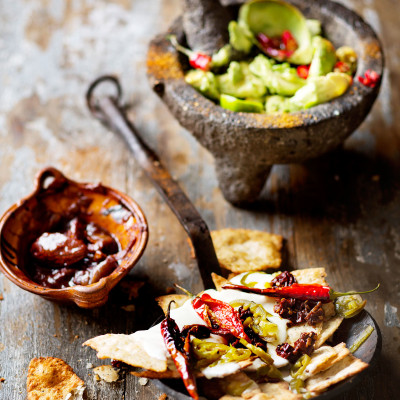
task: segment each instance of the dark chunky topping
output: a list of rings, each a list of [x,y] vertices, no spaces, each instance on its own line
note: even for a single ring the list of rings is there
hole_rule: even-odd
[[[286,271],[284,271],[273,279],[271,282],[272,287],[277,287],[290,286],[297,282],[295,278],[290,272]]]
[[[72,217],[60,218],[54,226],[47,232],[42,233],[32,244],[30,250],[31,259],[29,263],[33,280],[45,287],[60,288],[77,285],[86,285],[98,282],[101,278],[110,274],[118,267],[118,263],[113,255],[119,251],[119,243],[109,233],[93,222],[87,222],[84,214],[76,216],[77,210]]]
[[[309,332],[307,333],[302,333],[299,339],[295,342],[293,347],[289,343],[285,343],[278,345],[276,349],[276,353],[281,357],[286,359],[293,364],[304,354],[310,355],[313,352],[315,343],[317,336],[315,332]]]
[[[274,306],[274,311],[282,317],[280,318],[289,319],[288,327],[306,322],[311,326],[315,326],[317,323],[322,321],[324,317],[324,313],[321,302],[309,300],[304,301],[296,299],[281,298],[278,304]]]
[[[202,325],[192,324],[194,325],[185,325],[182,330],[181,334],[185,339],[188,335],[192,335],[199,339],[203,339],[211,337],[210,336],[211,331],[209,327]]]

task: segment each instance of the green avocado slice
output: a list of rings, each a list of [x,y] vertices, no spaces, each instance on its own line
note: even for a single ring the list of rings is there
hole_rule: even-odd
[[[251,0],[240,7],[238,23],[246,25],[253,34],[263,33],[269,37],[280,37],[285,30],[289,30],[296,40],[299,47],[287,60],[288,62],[299,65],[310,64],[312,56],[311,34],[305,18],[297,8],[287,3],[280,0]]]

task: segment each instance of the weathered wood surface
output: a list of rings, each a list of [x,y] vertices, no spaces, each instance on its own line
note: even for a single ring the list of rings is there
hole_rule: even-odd
[[[25,399],[27,366],[33,356],[57,356],[67,361],[87,384],[88,399],[157,399],[161,392],[150,383],[143,387],[132,376],[112,385],[95,382],[87,363],[100,364],[92,350],[81,347],[82,342],[91,337],[108,332],[128,333],[148,326],[159,314],[151,299],[176,281],[193,290],[199,289],[199,276],[187,245],[185,232],[137,166],[122,141],[91,118],[84,104],[84,93],[89,82],[100,74],[115,73],[120,76],[126,91],[126,100],[133,104],[131,115],[139,129],[189,195],[211,228],[234,227],[256,228],[282,234],[286,239],[286,265],[295,268],[326,266],[332,286],[341,289],[366,289],[381,281],[381,290],[369,296],[367,308],[378,322],[383,334],[383,351],[377,367],[358,388],[343,396],[339,400],[396,399],[400,380],[400,274],[400,114],[396,111],[400,105],[399,84],[400,55],[398,45],[400,4],[392,0],[354,0],[344,3],[361,13],[377,30],[385,47],[387,68],[380,96],[367,120],[339,151],[303,165],[275,167],[262,199],[253,210],[236,209],[225,202],[218,189],[211,158],[186,131],[180,128],[148,86],[145,77],[145,54],[149,38],[166,27],[180,11],[181,0],[119,0],[105,1],[83,0],[1,0],[0,8],[0,214],[32,190],[34,176],[41,167],[51,165],[58,167],[70,178],[86,181],[99,181],[128,193],[141,204],[150,224],[150,240],[145,254],[131,275],[136,279],[146,278],[148,282],[142,290],[134,313],[121,309],[121,305],[129,303],[117,289],[108,305],[98,310],[88,311],[53,304],[21,290],[0,275],[0,291],[5,298],[0,303],[0,376],[6,379],[0,389],[0,398],[6,400]]]

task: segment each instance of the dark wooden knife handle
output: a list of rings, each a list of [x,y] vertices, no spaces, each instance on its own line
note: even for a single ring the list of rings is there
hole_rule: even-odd
[[[86,97],[88,106],[93,115],[99,119],[113,131],[122,136],[139,164],[145,172],[176,216],[190,237],[195,254],[203,284],[206,289],[214,286],[211,276],[212,272],[220,274],[220,268],[208,227],[190,200],[160,161],[155,152],[146,145],[138,132],[133,125],[127,118],[122,106],[119,104],[122,93],[121,87],[117,78],[110,76],[103,76],[94,81],[88,89]],[[104,81],[113,84],[117,92],[117,96],[94,96],[95,89]]]

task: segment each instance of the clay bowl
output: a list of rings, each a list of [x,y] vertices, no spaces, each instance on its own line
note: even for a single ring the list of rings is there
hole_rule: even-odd
[[[181,125],[191,132],[195,137],[215,157],[215,166],[220,188],[225,198],[233,204],[253,202],[262,190],[273,164],[299,163],[318,156],[337,147],[358,127],[368,114],[378,94],[380,82],[373,88],[363,86],[358,80],[358,76],[363,76],[366,70],[372,69],[382,76],[384,60],[381,44],[371,27],[358,15],[340,4],[327,0],[291,0],[304,14],[308,18],[315,18],[321,20],[325,36],[331,40],[336,48],[343,45],[350,45],[358,55],[358,67],[353,84],[346,94],[328,103],[322,104],[306,110],[288,114],[271,115],[248,113],[237,113],[226,110],[204,97],[184,81],[184,73],[187,68],[187,61],[178,54],[166,38],[166,33],[160,34],[151,41],[147,58],[147,67],[148,77],[154,90],[161,98]],[[185,43],[185,36],[182,27],[181,19],[177,19],[168,33],[176,34],[180,43]]]
[[[101,306],[107,301],[110,290],[122,279],[137,262],[145,249],[148,238],[148,228],[146,219],[141,209],[134,201],[124,194],[116,190],[97,184],[78,183],[68,179],[59,171],[53,168],[46,168],[39,173],[33,193],[10,208],[0,219],[0,268],[7,278],[23,289],[41,296],[49,300],[64,303],[74,303],[83,308],[92,308]],[[29,251],[31,243],[44,232],[48,231],[56,217],[65,215],[77,204],[86,204],[85,211],[90,220],[113,235],[118,241],[121,249],[114,255],[119,265],[112,273],[102,278],[98,282],[84,286],[78,285],[61,289],[46,288],[32,281],[28,274],[29,268]]]

